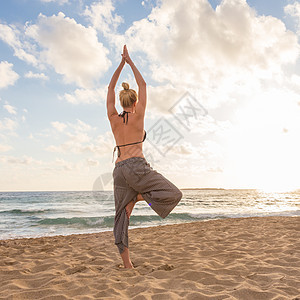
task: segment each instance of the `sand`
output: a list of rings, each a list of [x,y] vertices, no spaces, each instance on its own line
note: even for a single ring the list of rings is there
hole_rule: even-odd
[[[115,245],[112,231],[101,233],[26,239],[4,240],[0,241],[0,299],[164,299],[300,299],[300,217],[266,217],[262,218],[244,218],[216,220],[129,230],[129,247],[134,269],[124,269],[121,258]]]

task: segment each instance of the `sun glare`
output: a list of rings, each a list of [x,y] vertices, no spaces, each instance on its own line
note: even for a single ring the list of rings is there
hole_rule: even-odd
[[[232,170],[237,182],[242,186],[250,186],[266,192],[286,192],[295,190],[300,188],[300,168],[298,134],[300,127],[299,123],[295,122],[295,105],[289,98],[289,102],[286,102],[283,94],[276,95],[274,91],[273,93],[266,93],[255,99],[245,107],[241,107],[237,114],[235,131],[232,132],[232,136],[227,137],[228,142],[227,147],[229,160],[228,165]]]
[[[260,188],[261,191],[267,193],[278,193],[291,192],[296,190],[300,187],[292,186],[287,186],[289,185],[283,186],[285,185],[279,186],[274,186],[270,185],[268,186],[263,187],[265,188]]]

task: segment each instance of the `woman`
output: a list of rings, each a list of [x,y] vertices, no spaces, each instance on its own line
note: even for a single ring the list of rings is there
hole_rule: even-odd
[[[133,268],[129,255],[128,244],[128,233],[129,219],[134,206],[139,201],[146,201],[151,207],[160,217],[165,218],[175,207],[182,198],[182,192],[172,183],[159,173],[152,168],[143,155],[142,144],[146,137],[146,131],[144,131],[144,121],[146,105],[146,84],[142,76],[130,58],[125,44],[124,45],[121,64],[120,64],[113,75],[108,87],[107,102],[107,114],[117,145],[114,150],[118,149],[118,155],[113,172],[115,208],[116,209],[114,229],[115,242],[123,261],[125,268]],[[138,95],[134,90],[130,89],[128,84],[123,82],[122,85],[124,89],[119,94],[121,106],[123,107],[123,112],[119,115],[115,107],[115,87],[122,69],[127,62],[134,74],[138,87]]]

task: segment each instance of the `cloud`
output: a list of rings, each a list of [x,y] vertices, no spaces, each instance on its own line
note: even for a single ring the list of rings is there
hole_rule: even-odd
[[[54,129],[63,135],[64,142],[58,145],[51,145],[45,148],[47,151],[59,153],[74,153],[78,154],[85,153],[93,153],[97,155],[105,155],[108,148],[112,149],[113,147],[112,142],[113,138],[111,132],[96,137],[93,133],[97,129],[90,125],[78,119],[76,123],[72,123],[52,122],[51,124]]]
[[[223,168],[219,167],[221,166],[217,166],[215,167],[209,167],[207,168],[207,172],[222,173],[223,172]]]
[[[14,51],[14,55],[20,59],[35,66],[38,65],[38,62],[34,55],[27,52],[32,52],[33,48],[31,44],[24,40],[24,36],[14,25],[10,25],[0,24],[0,39],[1,39],[11,47],[12,47]]]
[[[99,161],[91,159],[86,159],[86,162],[88,166],[98,166],[99,165]]]
[[[0,89],[12,85],[14,85],[17,80],[18,80],[19,76],[12,68],[13,68],[13,64],[7,62],[7,61],[4,61],[0,62],[0,79],[1,77],[0,84]]]
[[[17,165],[27,165],[36,164],[41,165],[42,163],[43,162],[34,159],[34,158],[26,156],[21,157],[7,156],[4,156],[0,157],[0,162],[5,163],[7,163]]]
[[[17,114],[16,109],[16,108],[8,104],[2,106],[11,114],[16,115]]]
[[[179,0],[166,0],[160,2],[146,18],[134,22],[131,27],[127,29],[124,36],[129,52],[133,54],[140,51],[146,54],[153,79],[162,84],[170,83],[175,87],[198,88],[208,93],[211,89],[217,89],[224,86],[223,82],[230,83],[228,90],[233,92],[236,87],[247,82],[250,77],[251,82],[262,79],[272,79],[274,75],[280,76],[285,65],[295,63],[299,55],[299,47],[296,34],[287,30],[282,21],[272,16],[260,16],[249,6],[245,0],[224,0],[214,10],[207,0],[200,1],[196,0],[189,1],[189,6]],[[111,36],[115,41],[117,36]]]
[[[65,123],[57,121],[51,122],[52,127],[54,127],[57,131],[62,132],[64,132],[67,128],[72,130],[77,134],[84,132],[88,132],[96,128],[93,128],[88,124],[78,119],[77,118],[77,123]]]
[[[0,152],[6,152],[14,148],[11,147],[13,146],[7,145],[2,144],[2,146],[0,143]]]
[[[65,100],[70,103],[75,104],[80,104],[103,103],[106,99],[106,91],[107,91],[103,86],[102,88],[94,89],[76,89],[74,93],[72,94],[66,93],[62,96],[59,96],[59,99],[64,100]]]
[[[70,171],[78,169],[78,165],[72,163],[64,160],[65,159],[56,159],[56,162],[55,160],[56,165],[61,167],[62,169],[66,171]]]
[[[196,148],[190,143],[185,141],[179,144],[174,145],[171,149],[171,152],[181,155],[189,155],[194,156],[192,155],[197,153],[197,152]]]
[[[209,115],[205,115],[198,120],[196,120],[191,128],[191,132],[196,133],[200,136],[204,136],[208,134],[214,134],[220,136],[224,136],[227,132],[232,130],[233,126],[233,125],[230,120],[227,120],[223,121],[215,119],[213,116]]]
[[[34,73],[31,71],[27,72],[24,76],[26,78],[31,78],[38,79],[47,80],[49,79],[48,76],[47,76],[43,73]]]
[[[93,28],[95,28],[99,34],[105,37],[113,53],[112,53],[115,60],[119,61],[121,58],[122,47],[127,41],[126,37],[118,32],[118,28],[122,23],[126,23],[122,16],[118,15],[115,11],[114,1],[110,0],[101,0],[96,2],[96,1],[89,6],[87,6],[83,14],[91,24]]]
[[[185,91],[182,87],[177,88],[172,85],[173,84],[168,83],[168,84],[157,86],[147,85],[147,109],[151,110],[153,118],[155,114],[158,115],[161,113],[165,114],[169,114],[169,110],[174,104],[174,103],[180,99],[184,93]]]
[[[2,120],[0,120],[0,131],[8,131],[13,132],[17,127],[17,122],[9,118],[5,118]]]
[[[98,136],[95,135],[96,129],[90,125],[78,119],[76,123],[72,123],[52,122],[51,124],[54,129],[58,132],[63,135],[64,142],[58,145],[50,145],[45,149],[50,152],[61,153],[74,153],[78,154],[91,153],[95,155],[100,156],[106,155],[108,151],[112,151],[113,147],[113,136],[110,131]],[[55,134],[53,132],[52,136]]]
[[[155,5],[154,6],[155,3],[154,2],[156,1],[151,0],[145,0],[141,2],[141,5],[145,7],[146,8],[151,7],[152,9]],[[153,1],[153,3],[151,2]]]
[[[243,0],[223,0],[214,10],[207,0],[191,0],[188,6],[180,0],[169,0],[159,1],[146,18],[136,21],[122,34],[117,33],[117,29],[121,22],[111,1],[107,0],[87,7],[84,13],[98,32],[106,37],[110,45],[117,49],[116,58],[120,51],[120,45],[126,44],[132,58],[141,67],[147,66],[150,71],[150,76],[160,86],[148,85],[148,106],[151,111],[157,113],[166,113],[173,99],[178,97],[184,91],[189,90],[202,95],[203,105],[207,108],[216,108],[225,103],[236,102],[246,95],[250,95],[256,89],[261,87],[261,82],[268,80],[279,85],[286,75],[284,68],[288,65],[296,62],[299,56],[300,49],[296,35],[287,29],[282,21],[272,16],[261,16]],[[142,73],[148,83],[147,74]]]
[[[55,121],[56,122],[51,122],[51,124],[57,131],[62,132],[66,129],[67,125],[61,122]]]
[[[300,3],[297,1],[296,0],[293,4],[289,4],[283,8],[286,14],[291,16],[295,20],[297,28],[298,28],[298,35],[300,32]]]
[[[124,19],[120,16],[116,14],[113,14],[113,13],[115,9],[111,0],[103,0],[98,2],[94,2],[89,8],[87,7],[84,12],[84,15],[89,18],[92,23],[94,28],[99,29],[104,36],[108,36],[111,33],[116,33],[119,25],[124,22]]]
[[[53,2],[58,4],[61,5],[67,4],[69,1],[70,0],[41,0],[41,2],[45,3],[49,3]]]
[[[48,17],[42,14],[39,15],[37,24],[26,27],[26,35],[34,39],[43,49],[40,55],[42,61],[52,66],[56,72],[62,75],[67,83],[76,83],[79,87],[89,88],[106,72],[111,65],[111,61],[107,57],[109,51],[104,47],[102,43],[98,42],[96,30],[91,27],[86,27],[77,23],[74,19],[66,17],[61,11],[57,16],[55,15]]]

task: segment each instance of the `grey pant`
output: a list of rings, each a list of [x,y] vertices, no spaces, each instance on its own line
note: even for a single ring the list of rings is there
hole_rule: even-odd
[[[132,157],[116,163],[113,171],[114,187],[115,211],[114,230],[115,243],[118,247],[120,255],[125,250],[124,246],[128,247],[128,232],[129,220],[127,216],[125,207],[130,201],[135,200],[139,192],[152,209],[162,218],[166,218],[179,202],[183,196],[181,191],[172,183],[162,175],[152,168],[145,158],[141,157]]]

